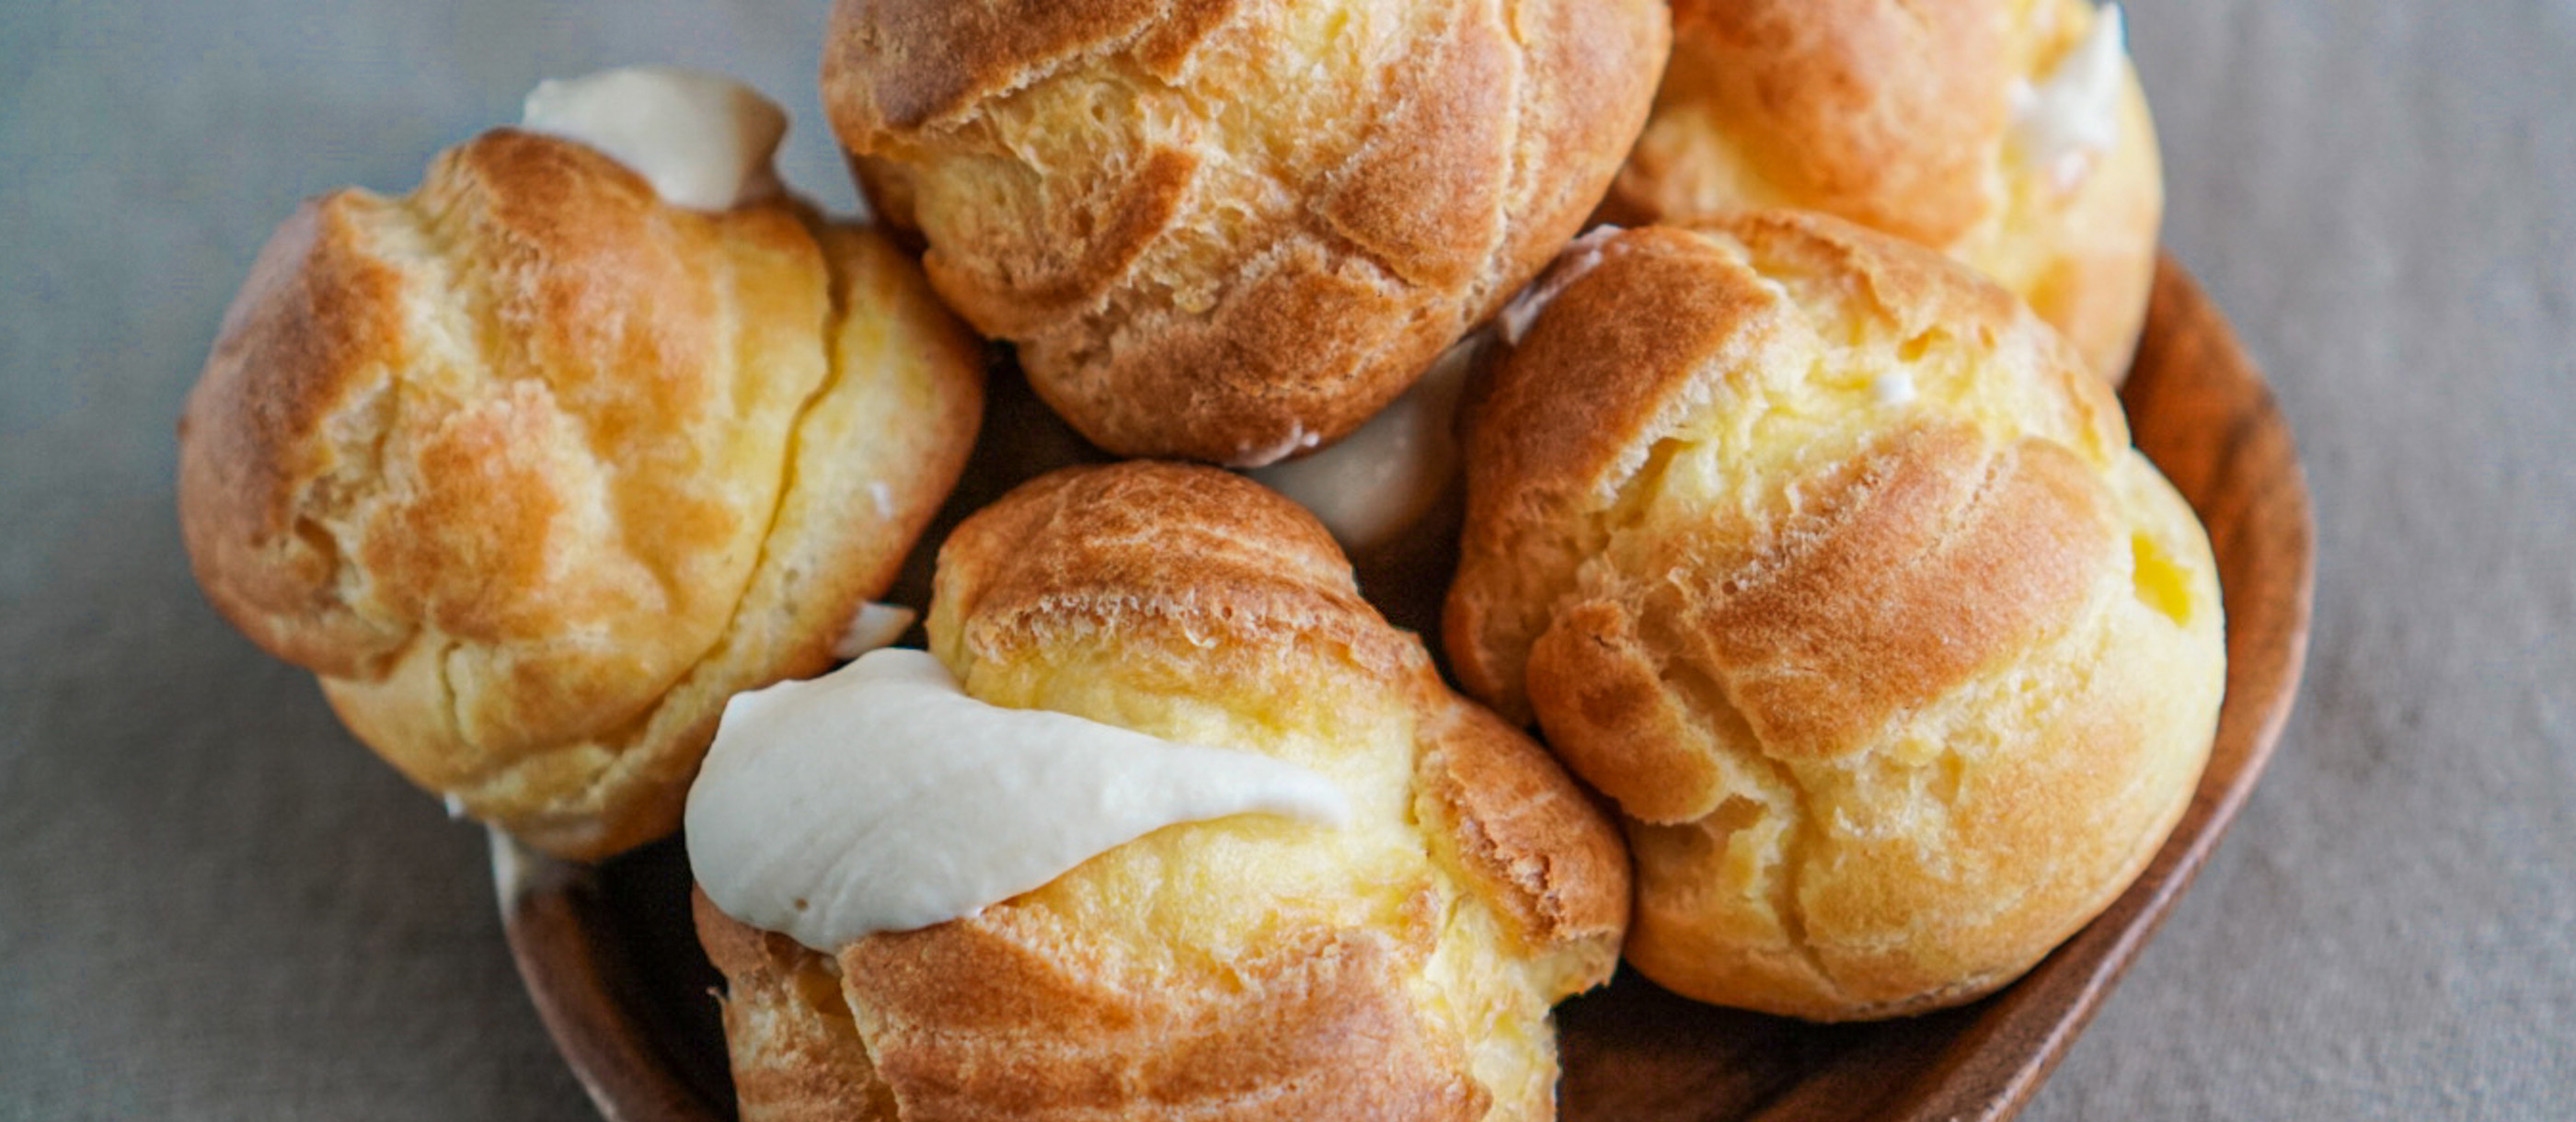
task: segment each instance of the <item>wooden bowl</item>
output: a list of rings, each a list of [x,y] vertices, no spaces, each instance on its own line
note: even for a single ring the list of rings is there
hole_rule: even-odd
[[[2262,378],[2217,310],[2177,264],[2161,262],[2142,346],[2123,394],[2136,442],[2199,511],[2215,547],[2228,618],[2228,688],[2206,774],[2173,836],[2139,880],[2109,909],[2015,984],[1976,1004],[1927,1016],[1877,1024],[1824,1026],[1690,1003],[1624,971],[1611,986],[1561,1006],[1562,1116],[1571,1122],[1666,1122],[2003,1119],[2015,1115],[2085,1025],[2211,853],[2258,778],[2290,712],[2304,659],[2312,601],[2312,517],[2291,434]],[[530,856],[496,835],[495,872],[511,948],[541,1018],[605,1117],[620,1122],[710,1122],[735,1116],[716,1005],[709,994],[721,981],[697,949],[690,923],[685,855],[672,840],[591,868]]]

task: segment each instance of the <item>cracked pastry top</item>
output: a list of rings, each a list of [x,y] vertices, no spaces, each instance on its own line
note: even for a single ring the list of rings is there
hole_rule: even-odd
[[[398,198],[345,189],[309,201],[273,235],[232,306],[180,424],[179,513],[196,574],[214,605],[261,648],[313,671],[346,726],[418,784],[540,848],[577,859],[601,857],[669,832],[724,701],[736,691],[827,667],[831,648],[868,598],[881,592],[955,476],[973,436],[982,396],[977,344],[938,304],[909,261],[882,237],[771,192],[720,210],[672,205],[639,173],[581,142],[505,127],[441,153],[415,193]]]
[[[1662,0],[1343,0],[1302,3],[1011,0],[993,5],[911,0],[840,0],[831,21],[823,68],[824,107],[878,213],[921,234],[931,283],[980,331],[1014,342],[1034,388],[1089,439],[1114,452],[1256,467],[1339,439],[1398,394],[1469,328],[1489,315],[1577,230],[1635,139],[1668,47]]]
[[[1545,309],[1469,401],[1464,553],[1447,609],[1447,649],[1467,688],[1516,720],[1535,716],[1557,754],[1623,810],[1639,874],[1628,960],[1665,987],[1703,1000],[1822,1019],[1890,1016],[1967,1001],[2011,980],[2111,902],[2155,853],[2192,795],[2213,731],[2225,673],[2222,611],[2209,544],[2193,513],[2130,442],[2118,403],[2067,344],[2007,292],[1936,254],[1820,215],[1780,212],[1621,233]]]
[[[733,919],[698,897],[701,941],[727,980],[724,1018],[743,1118],[1513,1119],[1552,1119],[1557,1069],[1550,1006],[1609,977],[1628,912],[1628,866],[1613,825],[1539,745],[1443,685],[1419,639],[1385,624],[1358,595],[1348,566],[1321,525],[1283,497],[1215,468],[1134,462],[1060,471],[1025,485],[962,524],[942,548],[928,629],[933,653],[972,697],[990,705],[1061,712],[1171,740],[1264,754],[1308,770],[1340,792],[1349,813],[1331,828],[1254,814],[1169,826],[1106,851],[1041,887],[946,923],[861,938],[823,954]]]
[[[2091,367],[2115,381],[2124,377],[2145,318],[2163,202],[2155,129],[2126,46],[2121,7],[2073,0],[1675,0],[1672,56],[1649,121],[1603,207],[1604,219],[1625,223],[1680,222],[1738,209],[1791,208],[1819,210],[1950,253],[2013,290],[2072,341]]]

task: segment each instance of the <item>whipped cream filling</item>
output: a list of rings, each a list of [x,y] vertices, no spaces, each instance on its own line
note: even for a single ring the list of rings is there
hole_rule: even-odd
[[[869,652],[892,645],[918,617],[918,613],[909,607],[870,601],[861,603],[832,648],[833,657],[843,660],[856,659]]]
[[[1506,345],[1517,346],[1540,313],[1559,295],[1599,263],[1604,245],[1623,230],[1620,226],[1603,224],[1570,241],[1539,279],[1526,286],[1509,301],[1496,319],[1497,332]]]
[[[2119,113],[2123,71],[2126,62],[2125,15],[2119,3],[2102,5],[2082,40],[2062,57],[2052,71],[2036,85],[2017,80],[2010,93],[2014,134],[2029,161],[2047,171],[2061,192],[2079,186],[2093,159],[2108,151],[2119,140]]]
[[[1165,826],[1257,813],[1339,826],[1351,813],[1340,789],[1308,768],[1254,752],[1177,743],[1065,714],[995,707],[967,696],[940,662],[921,650],[881,649],[818,679],[776,685],[732,698],[688,801],[684,818],[692,872],[712,902],[730,916],[828,953],[872,933],[910,930],[960,918],[1044,885],[1091,857]]]
[[[1875,403],[1884,407],[1902,406],[1914,400],[1917,395],[1916,385],[1910,373],[1903,370],[1891,370],[1879,374],[1871,381],[1871,390]]]
[[[1278,441],[1266,446],[1242,445],[1235,459],[1224,465],[1238,469],[1251,469],[1273,464],[1290,455],[1313,448],[1321,443],[1323,434],[1305,429],[1301,423],[1292,423],[1290,430]]]
[[[1411,388],[1351,435],[1312,456],[1251,471],[1249,476],[1297,502],[1318,518],[1347,551],[1366,550],[1395,539],[1429,512],[1458,470],[1459,455],[1451,424],[1481,332],[1445,351]]]
[[[585,143],[642,175],[665,201],[690,209],[722,211],[775,195],[781,190],[771,161],[788,125],[785,111],[749,87],[716,74],[672,67],[629,67],[543,82],[525,98],[521,129]]]

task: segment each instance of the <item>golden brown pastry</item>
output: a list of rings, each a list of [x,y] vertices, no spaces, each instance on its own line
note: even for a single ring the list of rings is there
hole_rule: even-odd
[[[1129,462],[1058,472],[1028,485],[963,524],[942,550],[930,628],[934,652],[972,696],[999,706],[1056,710],[1186,742],[1257,751],[1320,772],[1349,799],[1350,820],[1330,829],[1246,816],[1167,827],[1095,857],[1043,887],[954,922],[859,939],[828,956],[730,919],[701,896],[697,917],[707,952],[729,981],[724,1015],[745,1119],[902,1118],[1539,1119],[1552,1117],[1556,1069],[1549,1006],[1610,974],[1629,903],[1626,860],[1609,821],[1534,742],[1446,689],[1417,639],[1384,624],[1355,594],[1348,567],[1320,525],[1285,499],[1215,469]]]
[[[308,202],[272,238],[230,311],[181,424],[180,515],[199,581],[222,613],[264,649],[314,671],[348,727],[422,787],[558,856],[597,858],[668,832],[725,699],[738,690],[824,668],[839,632],[885,584],[956,474],[974,432],[981,394],[977,344],[940,307],[912,264],[878,235],[774,195],[707,212],[666,203],[636,171],[581,143],[501,128],[443,153],[407,198],[346,189]]]
[[[2064,333],[2093,368],[2116,381],[2125,375],[2146,312],[2162,205],[2161,173],[2153,125],[2125,45],[2119,6],[2071,0],[1675,0],[1673,57],[1649,123],[1604,205],[1604,218],[1632,224],[1687,220],[1735,209],[1781,207],[1819,210],[1945,251],[2000,280]]]
[[[1668,46],[1661,0],[1351,0],[1173,6],[1136,0],[955,4],[932,0],[843,0],[835,6],[823,71],[825,109],[879,213],[925,237],[931,282],[980,331],[1015,342],[1034,387],[1091,440],[1112,451],[1256,467],[1339,438],[1397,395],[1470,326],[1491,313],[1579,228],[1635,138]]]
[[[1665,987],[1703,1000],[1827,1020],[1887,1016],[1964,1002],[2010,981],[2111,902],[2155,853],[2192,795],[2212,734],[2224,676],[2223,613],[2208,543],[2192,511],[2131,444],[2117,402],[2061,339],[2001,288],[1936,254],[1820,215],[1784,212],[1621,234],[1543,311],[1470,408],[1464,553],[1449,603],[1447,649],[1468,689],[1513,718],[1535,715],[1559,756],[1624,810],[1639,876],[1628,960]]]

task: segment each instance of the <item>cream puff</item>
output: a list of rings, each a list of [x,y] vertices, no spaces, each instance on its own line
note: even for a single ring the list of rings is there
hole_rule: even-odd
[[[868,227],[829,220],[780,192],[768,161],[786,121],[775,107],[728,81],[684,72],[621,71],[538,90],[523,127],[495,129],[441,154],[408,197],[345,189],[309,201],[276,232],[232,306],[180,425],[179,503],[184,537],[208,599],[261,648],[317,673],[330,703],[356,736],[449,805],[562,857],[598,858],[669,832],[723,704],[736,691],[823,669],[952,484],[975,431],[981,396],[979,345],[940,305],[910,260]]]
[[[1038,392],[1092,441],[1120,455],[1180,457],[1240,467],[1261,466],[1336,441],[1393,399],[1469,328],[1492,313],[1577,231],[1635,139],[1668,47],[1668,18],[1661,0],[1355,1],[1288,5],[1016,2],[995,6],[900,0],[842,0],[833,11],[823,70],[825,108],[874,206],[894,224],[919,231],[932,284],[981,332],[1011,341]]]
[[[2130,443],[2118,402],[2071,348],[2008,292],[1940,255],[1818,214],[1781,212],[1619,234],[1541,310],[1469,402],[1464,552],[1447,607],[1447,652],[1469,690],[1517,720],[1534,716],[1559,757],[1624,811],[1639,877],[1627,959],[1667,989],[1712,1002],[1828,1020],[1894,1016],[1975,999],[2016,977],[2109,904],[2147,864],[2188,804],[2210,745],[2225,674],[2222,608],[2208,541],[2192,510]]]
[[[1650,120],[1602,210],[1612,222],[1679,222],[1739,209],[1782,207],[1819,210],[1944,251],[2001,281],[2068,337],[2092,368],[2116,382],[2124,376],[2146,313],[2162,206],[2161,170],[2153,124],[2126,46],[2122,8],[2077,0],[1675,0],[1673,54]]]
[[[744,1118],[1016,1117],[1544,1119],[1554,1116],[1553,1002],[1608,978],[1629,907],[1626,859],[1612,824],[1535,742],[1443,686],[1418,638],[1387,625],[1357,596],[1347,563],[1310,515],[1250,481],[1209,468],[1137,462],[1062,471],[1033,482],[962,524],[941,550],[928,653],[887,650],[821,681],[737,701],[689,815],[701,937],[727,982],[725,1021]]]

